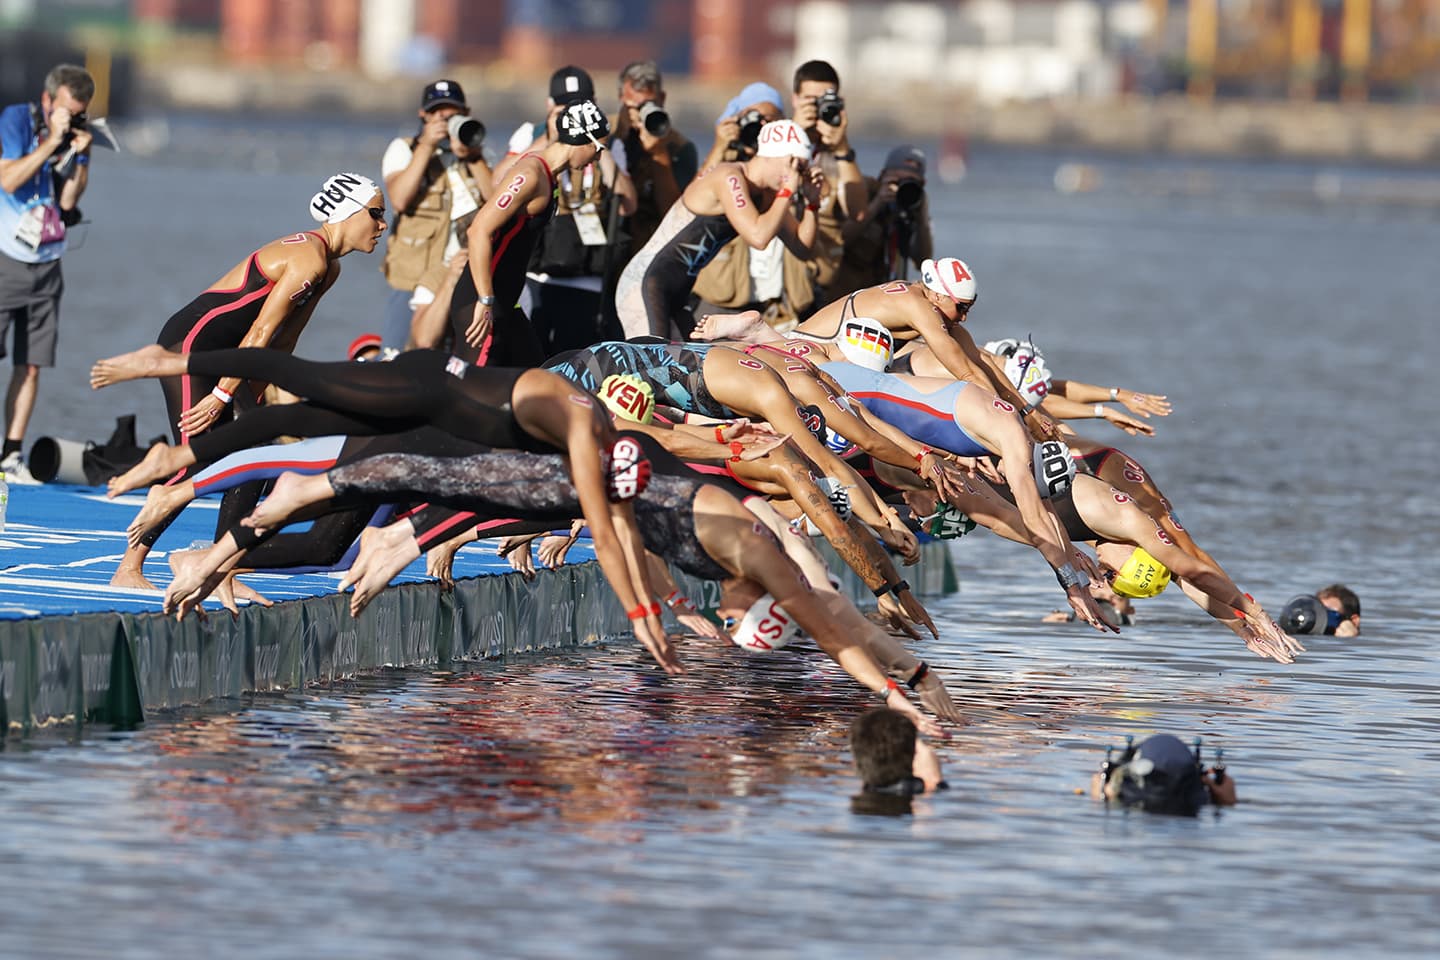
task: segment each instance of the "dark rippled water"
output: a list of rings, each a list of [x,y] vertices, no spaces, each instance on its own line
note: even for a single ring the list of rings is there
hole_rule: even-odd
[[[755,659],[691,643],[691,677],[665,681],[629,648],[585,651],[452,674],[398,672],[339,686],[156,717],[141,731],[10,741],[0,759],[0,954],[23,957],[116,955],[669,957],[1262,955],[1279,957],[1430,956],[1440,949],[1440,763],[1433,571],[1438,537],[1428,375],[1437,357],[1430,269],[1440,228],[1433,206],[1316,197],[1314,168],[1103,160],[1100,190],[1067,198],[1051,187],[1057,156],[979,154],[969,180],[936,199],[942,245],[968,259],[982,282],[977,337],[1034,333],[1060,376],[1169,393],[1177,407],[1156,439],[1121,443],[1154,472],[1199,541],[1272,610],[1300,591],[1343,579],[1362,594],[1366,633],[1357,640],[1316,639],[1294,667],[1257,660],[1179,596],[1150,601],[1120,639],[1038,621],[1059,597],[1042,561],[1012,545],[973,537],[957,546],[963,593],[933,606],[943,637],[922,646],[968,707],[969,722],[939,747],[953,790],[897,820],[852,814],[845,725],[867,703],[810,653]],[[213,169],[138,160],[96,174],[92,237],[70,260],[65,358],[75,382],[46,381],[45,429],[74,430],[133,405],[160,430],[158,401],[141,387],[97,401],[77,386],[92,356],[148,340],[165,316],[255,243],[301,226],[309,186],[336,158],[324,144],[280,173],[253,173],[217,157]],[[1160,729],[1224,748],[1243,803],[1193,820],[1124,815],[1078,795],[1107,744]],[[307,356],[330,355],[366,326],[379,279],[354,258],[301,345]],[[1398,174],[1345,170],[1342,181],[1390,184]]]

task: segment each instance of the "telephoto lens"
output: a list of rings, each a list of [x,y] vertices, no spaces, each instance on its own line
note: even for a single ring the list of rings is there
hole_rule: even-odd
[[[908,213],[913,213],[918,210],[924,199],[924,188],[919,182],[912,180],[903,180],[897,186],[895,200],[897,208]]]
[[[448,119],[448,132],[451,139],[460,143],[472,150],[479,150],[483,145],[486,133],[485,127],[478,119],[462,114],[455,114]]]
[[[667,112],[655,101],[647,101],[639,107],[639,114],[644,127],[653,137],[664,137],[671,129],[670,119]]]

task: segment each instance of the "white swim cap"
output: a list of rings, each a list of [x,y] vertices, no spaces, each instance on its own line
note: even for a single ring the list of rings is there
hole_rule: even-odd
[[[847,361],[875,372],[884,372],[894,359],[894,337],[885,326],[873,318],[857,316],[842,322],[834,341]]]
[[[793,120],[782,119],[763,124],[758,137],[757,155],[761,157],[797,157],[808,164],[812,157],[813,147],[808,135]]]
[[[960,303],[973,304],[978,296],[977,285],[973,274],[964,262],[955,258],[944,258],[939,260],[925,259],[921,266],[921,278],[926,287],[937,293],[951,298]]]
[[[799,635],[800,628],[778,604],[773,595],[767,592],[757,599],[746,612],[732,636],[732,640],[736,645],[748,650],[766,652],[783,648]]]
[[[338,173],[326,180],[320,191],[313,196],[310,205],[311,216],[317,221],[333,224],[338,223],[363,210],[380,190],[372,180],[354,173]]]
[[[1032,409],[1045,399],[1051,387],[1051,374],[1045,364],[1042,353],[1031,342],[1019,342],[1006,360],[1005,369],[1007,377],[1026,402],[1027,411]]]
[[[1012,355],[1021,342],[1014,338],[1003,338],[1005,339],[993,340],[985,343],[983,349],[987,352],[1000,356],[1008,357]]]
[[[1034,479],[1041,497],[1047,499],[1064,493],[1071,488],[1076,471],[1074,460],[1067,445],[1059,441],[1048,441],[1034,445],[1032,463]]]

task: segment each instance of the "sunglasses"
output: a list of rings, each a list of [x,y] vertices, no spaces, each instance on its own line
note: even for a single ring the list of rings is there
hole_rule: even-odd
[[[383,207],[365,207],[366,211],[375,222],[384,224],[385,220],[385,211]]]

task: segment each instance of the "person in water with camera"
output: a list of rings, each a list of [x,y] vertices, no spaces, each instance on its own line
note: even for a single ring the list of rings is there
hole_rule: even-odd
[[[418,112],[420,123],[415,136],[394,138],[381,160],[381,174],[394,217],[382,269],[393,291],[386,305],[382,336],[385,347],[404,349],[411,334],[412,296],[423,278],[448,263],[461,248],[464,232],[478,207],[489,197],[492,174],[482,152],[486,132],[483,124],[471,116],[462,87],[455,80],[440,79],[425,87]]]

